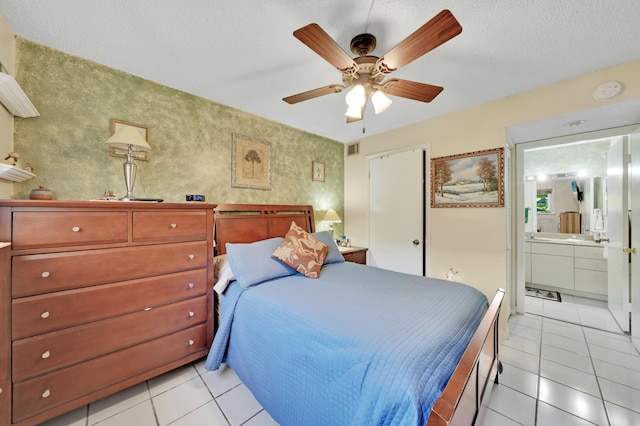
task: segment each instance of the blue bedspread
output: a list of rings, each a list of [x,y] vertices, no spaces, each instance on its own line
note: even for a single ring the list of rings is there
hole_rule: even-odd
[[[456,365],[488,306],[486,297],[472,287],[447,281],[418,277],[351,263],[337,263],[323,266],[321,278],[311,279],[298,275],[271,280],[247,289],[233,283],[221,299],[222,319],[206,364],[206,369],[217,369],[222,361],[228,363],[272,417],[282,425],[424,425],[432,407],[446,385]]]

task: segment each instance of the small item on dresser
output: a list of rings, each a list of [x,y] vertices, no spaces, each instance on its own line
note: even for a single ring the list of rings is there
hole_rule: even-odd
[[[186,195],[186,201],[188,202],[192,201],[201,202],[205,202],[205,196],[203,195],[193,194],[190,194]]]
[[[53,199],[53,195],[51,191],[45,187],[44,186],[40,186],[37,188],[33,189],[30,193],[29,198],[33,200],[51,200]]]
[[[119,200],[111,190],[105,190],[104,194],[103,194],[97,199],[100,200],[110,201],[113,200]]]

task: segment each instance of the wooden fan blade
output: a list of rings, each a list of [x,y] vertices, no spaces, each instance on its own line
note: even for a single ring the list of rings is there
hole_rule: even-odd
[[[344,86],[337,84],[331,85],[315,89],[287,97],[283,98],[284,101],[290,104],[293,104],[311,99],[332,93],[336,93],[341,92],[344,88]]]
[[[357,65],[347,54],[318,24],[313,23],[294,31],[293,35],[332,65],[342,72],[355,72],[357,69]]]
[[[426,84],[412,81],[397,79],[390,79],[382,84],[384,92],[390,95],[402,97],[423,102],[430,102],[443,91],[443,87]]]
[[[462,27],[450,11],[445,9],[438,14],[380,58],[378,62],[378,67],[381,72],[387,74],[399,68],[408,64],[456,36],[462,32]]]

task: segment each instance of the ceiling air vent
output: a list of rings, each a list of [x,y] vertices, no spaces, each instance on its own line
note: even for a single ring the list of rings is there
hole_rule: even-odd
[[[359,143],[355,143],[347,146],[347,154],[348,156],[353,155],[355,155],[359,153]]]

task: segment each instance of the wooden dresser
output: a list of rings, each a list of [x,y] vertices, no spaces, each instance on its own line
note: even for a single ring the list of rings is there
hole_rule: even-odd
[[[21,201],[0,201],[0,242],[12,244],[0,249],[0,426],[37,424],[189,362],[205,356],[213,338],[213,233],[214,204],[191,203]]]

